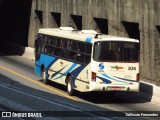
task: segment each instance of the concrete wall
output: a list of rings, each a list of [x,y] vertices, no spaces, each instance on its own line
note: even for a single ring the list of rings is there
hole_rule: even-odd
[[[141,79],[148,82],[153,83],[160,86],[160,1],[158,0],[32,0],[32,9],[31,14],[29,35],[29,39],[28,43],[30,47],[33,47],[34,41],[35,36],[39,28],[46,27],[72,26],[76,29],[94,29],[103,33],[140,39],[140,69]],[[78,26],[78,22],[81,22],[81,26]],[[76,19],[72,19],[74,15]],[[58,19],[60,24],[57,23]],[[97,22],[97,20],[101,22]],[[104,29],[104,31],[101,30]]]

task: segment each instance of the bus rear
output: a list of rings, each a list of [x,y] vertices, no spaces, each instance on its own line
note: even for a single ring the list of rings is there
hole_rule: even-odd
[[[98,41],[94,42],[93,53],[93,59],[91,63],[91,72],[92,76],[90,84],[90,91],[121,91],[134,92],[138,92],[139,90],[139,44],[138,40],[132,41],[133,42],[124,40],[126,41],[120,40],[122,41]]]

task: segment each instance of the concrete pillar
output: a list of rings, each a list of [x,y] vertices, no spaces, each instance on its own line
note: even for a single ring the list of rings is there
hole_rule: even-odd
[[[113,35],[124,37],[129,37],[126,30],[125,29],[121,22],[122,21],[115,21],[109,20],[108,23],[108,34]]]
[[[62,1],[61,12],[62,10],[61,19],[61,26],[64,27],[68,27],[69,26],[70,18],[70,10],[69,3],[67,3],[67,0],[63,0],[65,1]]]
[[[153,8],[154,1],[148,1],[148,0],[146,1],[150,4],[144,4],[143,7],[144,8],[143,10],[142,19],[140,21],[140,30],[141,48],[140,53],[141,51],[141,57],[140,68],[141,78],[145,80],[146,81],[154,82],[155,83],[155,51],[155,45],[154,41],[155,37],[154,36],[155,25],[155,21],[154,6]]]
[[[34,43],[35,39],[34,41],[36,33],[35,28],[36,27],[35,22],[35,11],[33,10],[36,10],[36,0],[32,0],[32,5],[31,9],[32,7],[30,20],[29,29],[28,42],[28,46],[30,47],[34,47]]]
[[[83,6],[87,8],[82,9],[84,10],[83,11],[82,15],[83,13],[82,18],[82,29],[87,29],[85,30],[89,29],[87,30],[91,29],[94,29],[93,21],[94,23],[93,18],[93,17],[91,13],[91,6]]]
[[[51,13],[49,7],[50,7],[49,3],[50,5],[50,0],[46,0],[44,5],[45,7],[43,15],[43,27],[46,28],[51,28],[55,27],[55,23],[53,21],[53,17]]]
[[[64,27],[69,27],[69,23],[70,15],[66,13],[62,13],[61,20],[61,26]]]
[[[36,0],[32,0],[32,8],[30,20],[29,30],[28,45],[30,47],[34,47],[35,39],[36,34],[37,34],[39,29],[43,27],[43,12],[44,14],[43,9],[46,8],[41,6],[45,3],[44,2],[43,0],[42,1]],[[41,17],[40,19],[38,15],[39,13],[42,13],[42,21],[41,19],[40,21]],[[37,14],[36,12],[37,10]]]
[[[158,85],[160,86],[160,26],[156,26],[155,31],[155,36],[154,34],[155,38],[155,72],[157,84]]]

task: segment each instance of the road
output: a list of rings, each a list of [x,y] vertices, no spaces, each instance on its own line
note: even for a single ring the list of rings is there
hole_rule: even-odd
[[[5,87],[9,90],[10,88],[6,86],[12,86],[12,90],[18,91],[21,90],[21,92],[41,100],[44,102],[48,102],[48,104],[54,104],[56,109],[58,108],[58,111],[66,111],[64,110],[79,111],[76,113],[75,111],[75,114],[80,114],[76,119],[81,117],[84,118],[84,112],[87,113],[86,117],[88,117],[88,115],[92,117],[92,119],[97,119],[97,115],[99,119],[111,119],[111,117],[108,118],[103,116],[105,114],[109,114],[105,111],[117,111],[131,113],[129,112],[144,111],[160,111],[160,106],[138,97],[133,93],[116,93],[115,96],[111,96],[105,93],[82,93],[76,92],[76,96],[68,96],[66,91],[66,87],[55,83],[51,82],[47,85],[43,85],[41,78],[34,74],[34,61],[25,58],[20,56],[14,55],[8,55],[1,53],[0,54],[0,86],[1,88]],[[135,119],[132,117],[122,117],[114,116],[116,117],[112,117],[112,119]],[[41,107],[41,108],[35,110],[40,111],[48,111],[46,110],[50,108],[45,107]],[[103,111],[103,112],[95,114],[94,111],[96,112],[99,111]],[[58,119],[63,119],[63,117],[58,117]],[[146,118],[142,118],[145,119],[151,119],[148,117]],[[73,114],[72,119],[75,119]],[[156,117],[154,117],[154,119],[159,119]],[[91,112],[85,112],[87,111],[93,111]],[[65,115],[64,112],[61,114]],[[68,113],[66,112],[66,114],[70,114]],[[57,113],[58,114],[61,112]],[[98,114],[103,114],[101,115]]]

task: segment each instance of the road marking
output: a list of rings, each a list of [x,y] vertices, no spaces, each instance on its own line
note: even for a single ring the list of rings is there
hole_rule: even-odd
[[[38,95],[38,96],[34,94],[27,93],[19,90],[15,88],[13,88],[7,85],[7,86],[4,84],[0,84],[1,89],[2,87],[6,89],[11,90],[15,92],[15,96],[20,95],[16,93],[19,93],[33,98],[32,101],[34,100],[35,101],[46,101],[44,102],[48,105],[52,105],[50,104],[58,105],[53,107],[52,108],[53,111],[57,111],[56,109],[58,106],[59,110],[57,110],[63,112],[65,111],[63,110],[68,110],[68,108],[70,112],[74,111],[75,112],[79,112],[80,116],[79,116],[80,118],[82,114],[83,115],[85,116],[85,114],[87,118],[87,116],[90,117],[97,117],[104,120],[112,120],[109,118],[98,116],[101,115],[105,116],[103,114],[99,113],[96,114],[92,113],[92,110],[87,109],[80,107],[76,105],[71,104],[63,101],[59,101],[58,99],[58,103],[56,99],[49,99],[46,97],[42,97]],[[75,114],[71,114],[71,116],[73,115],[74,118],[74,115]],[[70,117],[70,114],[68,114],[69,116],[67,117]],[[78,116],[75,113],[76,117]],[[40,109],[42,108],[37,108]],[[112,117],[115,118],[117,117]],[[71,105],[68,105],[69,104]],[[67,109],[64,109],[65,108]]]
[[[2,66],[0,66],[0,68],[14,74],[20,77],[32,82],[37,84],[47,89],[57,93],[67,98],[71,99],[75,101],[79,101],[75,98],[65,94],[50,87],[45,85],[30,78],[28,78],[11,70]]]

